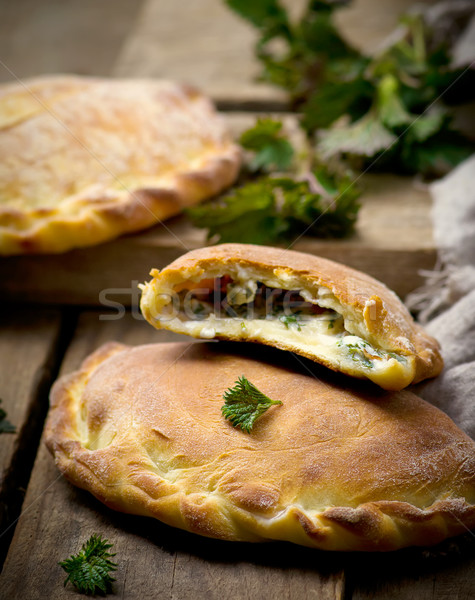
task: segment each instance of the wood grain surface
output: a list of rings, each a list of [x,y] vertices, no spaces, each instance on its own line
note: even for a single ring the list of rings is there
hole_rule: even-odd
[[[102,76],[109,75],[117,59],[118,54],[128,35],[143,2],[139,0],[61,0],[1,0],[0,5],[0,81],[10,81],[14,79],[53,73],[71,73]]]
[[[37,447],[48,405],[48,391],[53,376],[61,324],[60,312],[42,309],[34,310],[9,310],[0,311],[0,395],[2,402],[0,406],[7,414],[7,420],[15,426],[15,433],[1,433],[0,438],[0,565],[8,547],[27,483]]]

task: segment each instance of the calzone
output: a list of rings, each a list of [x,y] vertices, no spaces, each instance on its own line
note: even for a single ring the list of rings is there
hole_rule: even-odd
[[[0,254],[56,253],[79,247],[88,246],[154,225],[219,192],[235,180],[240,167],[240,150],[234,143],[224,121],[216,112],[210,100],[196,90],[170,81],[107,79],[60,75],[43,77],[0,85]]]
[[[324,550],[388,551],[411,545],[430,545],[475,527],[475,444],[444,414],[407,390],[391,393],[365,382],[343,378],[316,364],[270,348],[230,343],[188,342],[127,347],[117,343],[106,344],[89,357],[77,372],[63,377],[54,385],[45,433],[47,443],[61,472],[73,483],[89,491],[109,507],[121,511],[156,518],[168,524],[204,536],[234,541],[284,540]],[[260,416],[248,434],[222,416],[223,395],[242,375],[269,398],[277,403]]]
[[[198,338],[238,340],[258,342],[294,352],[354,377],[369,379],[386,390],[399,390],[410,384],[438,374],[443,365],[438,343],[415,322],[399,298],[382,283],[359,271],[326,259],[289,250],[242,244],[225,244],[190,251],[162,270],[151,270],[152,280],[143,286],[141,309],[148,322],[158,329],[163,328]]]

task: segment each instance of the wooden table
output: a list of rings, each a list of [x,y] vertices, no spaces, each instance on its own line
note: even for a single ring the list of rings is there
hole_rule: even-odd
[[[179,336],[154,330],[142,320],[137,308],[136,282],[146,279],[149,268],[163,265],[185,250],[205,244],[204,235],[179,218],[168,223],[171,234],[159,227],[93,248],[74,251],[61,256],[15,257],[0,260],[0,282],[3,304],[0,319],[0,398],[17,433],[0,435],[0,561],[5,563],[0,581],[0,600],[77,597],[70,586],[63,588],[64,573],[57,563],[78,550],[91,533],[99,532],[113,542],[118,566],[114,594],[125,599],[308,599],[464,599],[475,598],[475,540],[471,533],[430,550],[413,549],[387,554],[324,553],[283,543],[235,544],[201,538],[143,518],[114,513],[60,477],[41,439],[51,385],[57,376],[77,368],[83,358],[108,339],[134,344],[173,340]],[[174,0],[149,0],[133,3],[122,0],[19,1],[0,5],[0,56],[7,67],[0,71],[3,80],[51,71],[120,76],[164,76],[190,79],[205,89],[228,114],[229,123],[237,132],[253,119],[253,111],[285,110],[285,99],[274,90],[251,82],[256,66],[249,51],[252,31],[226,11],[218,0],[190,0],[185,10]],[[301,239],[298,249],[335,258],[376,275],[403,296],[422,282],[419,270],[433,267],[436,255],[430,230],[430,199],[426,191],[407,178],[368,177],[357,234],[341,243]],[[349,36],[373,46],[392,27],[395,13],[411,2],[361,0],[341,18]],[[108,312],[103,299],[121,302],[127,308],[119,319],[117,309]]]

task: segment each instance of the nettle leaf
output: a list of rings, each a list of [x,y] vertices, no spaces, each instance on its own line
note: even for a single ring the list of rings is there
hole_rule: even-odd
[[[318,148],[324,157],[330,157],[339,154],[345,153],[370,157],[380,151],[388,149],[396,142],[397,137],[384,126],[379,117],[374,111],[370,111],[363,117],[357,121],[345,126],[338,126],[334,128],[323,131],[319,134]]]
[[[417,115],[411,115],[406,109],[402,101],[400,94],[400,88],[398,80],[392,75],[385,75],[379,83],[377,89],[377,110],[382,123],[387,127],[391,129],[407,125],[415,119]]]
[[[241,135],[240,140],[241,145],[247,149],[256,150],[260,149],[264,145],[277,138],[282,130],[283,125],[281,121],[276,120],[269,118],[258,118],[255,126],[247,130]]]
[[[282,220],[277,214],[275,216],[264,211],[253,211],[255,212],[245,214],[232,222],[226,223],[214,229],[209,229],[209,239],[213,239],[215,235],[219,238],[216,243],[230,243],[235,242],[260,245],[271,245],[280,239],[287,239],[288,224],[282,222]]]
[[[58,563],[68,575],[64,583],[65,587],[69,580],[80,594],[93,595],[99,594],[104,595],[111,591],[111,585],[115,580],[109,573],[117,569],[117,564],[109,560],[116,555],[109,552],[112,545],[108,541],[103,539],[100,535],[94,534],[83,544],[80,552],[76,555],[72,555],[67,560]]]
[[[252,170],[269,169],[286,170],[291,165],[295,152],[293,147],[289,141],[283,137],[282,130],[283,126],[281,122],[268,118],[260,118],[254,127],[246,131],[241,135],[240,144],[246,149],[256,153],[249,166]]]
[[[434,109],[418,117],[415,116],[410,125],[410,133],[413,138],[419,142],[424,142],[443,128],[445,122],[448,118],[447,114],[445,111],[438,109]]]
[[[257,57],[263,67],[260,78],[288,91],[291,106],[302,115],[301,126],[311,140],[317,132],[318,146],[325,158],[344,159],[355,165],[414,173],[418,171],[425,176],[444,172],[448,165],[455,165],[466,156],[470,142],[465,138],[460,149],[444,139],[448,132],[456,133],[444,111],[434,111],[431,107],[440,97],[449,106],[471,101],[475,96],[475,75],[473,69],[453,68],[449,40],[441,40],[439,31],[422,12],[403,15],[397,29],[388,39],[385,47],[372,56],[363,54],[346,42],[334,18],[336,10],[347,2],[336,0],[309,0],[300,16],[291,20],[284,7],[276,0],[227,0],[227,4],[256,27],[259,35],[255,48]],[[290,162],[290,149],[280,141],[273,148],[257,149],[252,169],[280,168]],[[432,151],[427,144],[433,141],[435,145]]]
[[[411,142],[410,131],[408,133],[407,139],[401,151],[401,161],[406,170],[411,171],[421,172],[427,175],[437,177],[445,174],[464,160],[470,157],[475,151],[475,143],[468,140],[461,134],[450,130],[439,131],[423,142]]]
[[[308,131],[329,127],[333,123],[343,115],[347,113],[351,115],[359,115],[362,108],[364,113],[369,107],[372,89],[371,85],[362,79],[357,79],[353,81],[329,81],[318,87],[310,96],[303,108],[302,126]]]
[[[217,200],[192,207],[186,211],[195,226],[200,227],[213,229],[242,218],[242,215],[263,212],[269,214],[272,210],[274,203],[274,197],[272,191],[261,179],[257,181],[249,183],[236,189]]]
[[[337,28],[333,22],[333,13],[334,3],[310,2],[309,8],[303,18],[297,31],[300,40],[308,50],[314,53],[323,53],[333,59],[347,56],[353,54],[358,55],[357,51],[353,50],[340,34]]]
[[[221,410],[224,417],[230,421],[234,427],[240,427],[244,432],[249,433],[252,429],[256,420],[263,414],[273,405],[282,405],[282,401],[277,401],[271,400],[242,375],[236,382],[234,387],[229,389],[224,393],[223,398],[225,402]]]
[[[188,210],[187,213],[195,226],[208,229],[207,235],[208,239],[216,238],[219,243],[235,242],[260,244],[264,245],[272,242],[279,238],[286,226],[275,210],[275,200],[273,190],[265,183],[260,180],[248,184],[235,190],[218,200],[199,205]]]
[[[288,169],[292,163],[295,153],[291,144],[286,139],[278,139],[267,145],[257,152],[250,164],[251,170],[256,171],[263,169],[275,169],[281,171]]]
[[[289,36],[290,26],[286,10],[281,5],[277,0],[225,0],[226,4],[239,15],[246,20],[265,33],[267,38],[279,35]]]

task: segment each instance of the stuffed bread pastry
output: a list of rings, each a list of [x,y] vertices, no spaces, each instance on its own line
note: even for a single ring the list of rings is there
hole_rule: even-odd
[[[240,149],[233,142],[225,122],[216,112],[210,100],[190,87],[167,81],[132,79],[109,79],[59,75],[39,77],[0,85],[0,255],[64,252],[72,248],[89,246],[152,226],[221,191],[231,184],[237,176],[241,162]]]
[[[191,342],[130,347],[114,343],[102,347],[85,361],[79,371],[60,379],[53,388],[45,438],[60,470],[71,482],[87,490],[112,509],[156,518],[172,526],[210,537],[236,541],[284,540],[325,550],[391,550],[412,545],[430,545],[475,527],[475,444],[444,414],[407,390],[391,394],[363,382],[345,380],[310,362],[304,369],[296,357],[274,350],[228,343],[216,344]],[[249,433],[235,427],[222,416],[223,395],[242,375],[279,406],[273,406],[260,416]],[[353,384],[350,389],[334,384],[337,380]]]
[[[141,309],[148,322],[158,329],[162,328],[200,338],[214,338],[258,342],[294,352],[354,377],[369,379],[385,389],[398,391],[410,384],[438,374],[442,368],[442,360],[437,342],[416,323],[398,297],[382,283],[363,273],[329,260],[289,250],[241,244],[225,244],[191,251],[160,271],[154,268],[151,272],[153,279],[142,287]]]

